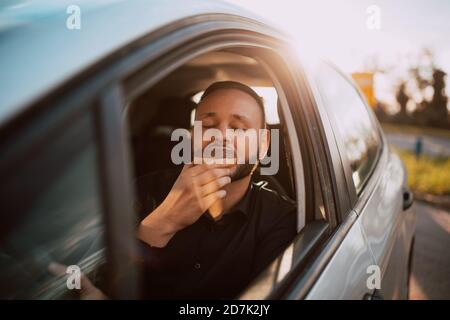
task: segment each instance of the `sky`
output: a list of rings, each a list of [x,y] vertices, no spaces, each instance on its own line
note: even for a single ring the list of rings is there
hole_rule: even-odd
[[[231,2],[245,7],[267,19],[271,20],[298,38],[301,46],[301,42],[312,43],[318,51],[328,56],[343,69],[350,72],[360,70],[369,56],[378,55],[381,60],[387,63],[397,63],[398,59],[408,54],[413,54],[422,48],[430,48],[434,53],[437,64],[450,73],[450,0],[316,0],[312,1],[294,0],[228,0]],[[376,5],[380,10],[380,30],[369,29],[366,24],[370,14],[365,11],[372,5]]]
[[[436,65],[450,75],[450,0],[316,0],[312,1],[296,0],[228,0],[256,13],[297,38],[296,44],[299,49],[306,47],[321,56],[330,60],[348,73],[362,71],[373,65],[374,56],[377,60],[377,65],[387,71],[390,77],[378,77],[378,96],[387,103],[396,98],[384,87],[391,87],[400,78],[405,75],[405,71],[417,58],[424,48],[431,50]],[[376,5],[379,15],[379,29],[370,29],[366,24],[372,22],[373,12],[367,12],[372,5]],[[446,93],[450,93],[449,87]]]
[[[277,25],[297,38],[299,47],[313,47],[323,55],[327,56],[347,72],[360,71],[370,56],[377,55],[383,64],[394,65],[403,60],[405,55],[410,55],[425,47],[434,51],[436,63],[446,71],[450,73],[450,0],[224,0],[246,8],[258,14]],[[0,9],[8,7],[20,8],[21,15],[35,14],[49,10],[36,10],[37,7],[44,8],[55,7],[55,2],[60,0],[0,0]],[[372,5],[376,5],[380,11],[380,29],[371,30],[365,26],[370,15],[366,10]],[[112,0],[83,1],[87,4],[95,3],[99,5],[107,3]],[[70,3],[70,0],[64,0],[64,3]]]

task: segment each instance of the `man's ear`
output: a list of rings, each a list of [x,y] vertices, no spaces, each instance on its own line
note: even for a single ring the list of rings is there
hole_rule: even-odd
[[[259,160],[261,160],[265,157],[266,157],[270,143],[270,130],[269,130],[266,125],[263,130],[262,128],[260,131],[259,140]]]

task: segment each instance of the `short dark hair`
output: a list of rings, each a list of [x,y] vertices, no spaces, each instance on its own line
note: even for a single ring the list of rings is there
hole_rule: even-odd
[[[203,101],[207,96],[214,92],[218,90],[227,89],[234,89],[239,90],[251,96],[257,103],[262,113],[263,127],[267,126],[266,125],[266,119],[264,106],[263,99],[250,87],[244,84],[234,81],[219,81],[213,83],[206,89],[201,97],[199,102]]]

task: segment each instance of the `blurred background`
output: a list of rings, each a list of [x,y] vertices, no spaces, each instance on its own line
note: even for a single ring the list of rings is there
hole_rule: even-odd
[[[450,197],[450,93],[450,1],[446,0],[350,0],[336,1],[326,0],[304,1],[280,0],[229,0],[233,3],[249,9],[287,32],[295,38],[300,51],[311,50],[308,54],[325,57],[350,75],[360,87],[381,123],[391,146],[403,160],[409,172],[409,184],[416,194],[418,217],[410,289],[410,299],[450,299]]]

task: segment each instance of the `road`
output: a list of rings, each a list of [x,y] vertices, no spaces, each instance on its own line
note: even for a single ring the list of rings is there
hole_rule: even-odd
[[[412,272],[409,285],[410,291],[409,293],[410,299],[450,299],[450,212],[444,210],[418,201],[416,202],[417,218],[417,224],[415,236],[415,242],[412,261]]]
[[[432,156],[439,156],[450,157],[450,139],[442,137],[433,136],[427,135],[422,135],[422,149],[423,153]],[[386,136],[389,143],[399,148],[412,151],[414,152],[417,138],[419,135],[406,134],[400,133],[387,133],[386,131]]]
[[[425,203],[416,201],[417,219],[417,223],[415,237],[415,242],[412,261],[412,272],[409,284],[409,295],[410,299],[450,299],[450,212]],[[450,157],[450,139],[446,138],[422,134],[422,149],[423,153],[434,157],[439,156]],[[414,152],[416,142],[418,135],[403,133],[386,132],[386,136],[389,143],[401,149],[409,150]]]

